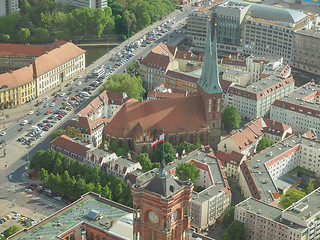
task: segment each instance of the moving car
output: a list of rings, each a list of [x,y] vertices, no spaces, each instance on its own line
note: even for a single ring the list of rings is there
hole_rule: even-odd
[[[23,120],[21,124],[22,125],[26,125],[28,122],[28,120]]]
[[[2,132],[1,132],[0,136],[5,136],[6,134],[6,132],[4,131]]]

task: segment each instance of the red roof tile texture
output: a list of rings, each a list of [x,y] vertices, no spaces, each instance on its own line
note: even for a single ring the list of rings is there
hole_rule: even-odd
[[[12,72],[8,72],[6,73],[0,74],[0,87],[6,86],[11,87],[16,87],[24,85],[33,81],[34,80],[33,75],[33,68],[31,64],[30,66],[26,66],[22,68],[16,70]]]
[[[150,133],[163,130],[167,133],[204,129],[208,129],[209,127],[206,122],[205,117],[202,97],[198,95],[196,96],[192,96],[180,98],[176,98],[153,100],[141,102],[127,102],[115,116],[109,124],[105,128],[105,132],[111,136],[120,137],[134,137],[137,128],[141,128]]]
[[[57,138],[50,143],[50,147],[53,145],[69,151],[72,153],[75,153],[80,156],[85,158],[87,153],[90,149],[91,148],[86,147],[81,144],[74,142],[71,137],[70,137],[66,135],[61,135],[61,136]]]
[[[42,55],[35,59],[34,63],[35,63],[36,76],[40,76],[57,67],[75,58],[80,55],[85,53],[86,51],[69,42],[66,43],[54,49],[49,52]]]

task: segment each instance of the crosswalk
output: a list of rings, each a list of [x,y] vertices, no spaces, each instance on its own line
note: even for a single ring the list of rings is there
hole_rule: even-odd
[[[42,198],[34,195],[33,194],[32,199],[41,203],[45,205],[50,206],[57,209],[58,210],[62,209],[64,207],[61,202],[61,204],[59,204],[54,202],[48,199]]]

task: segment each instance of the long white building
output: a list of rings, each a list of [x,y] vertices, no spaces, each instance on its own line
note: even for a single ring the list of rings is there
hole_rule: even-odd
[[[294,91],[287,96],[274,102],[271,107],[270,116],[271,119],[285,123],[291,126],[293,130],[297,132],[302,133],[306,132],[312,129],[315,131],[318,136],[320,136],[320,86],[313,83],[307,83]]]

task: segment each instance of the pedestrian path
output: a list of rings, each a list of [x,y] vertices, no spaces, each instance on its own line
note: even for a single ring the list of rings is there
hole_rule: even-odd
[[[38,196],[33,195],[32,198],[32,199],[41,203],[45,205],[47,205],[57,209],[58,210],[62,209],[65,206],[60,205],[62,204],[54,203],[54,202],[49,200],[49,199],[42,198]]]

